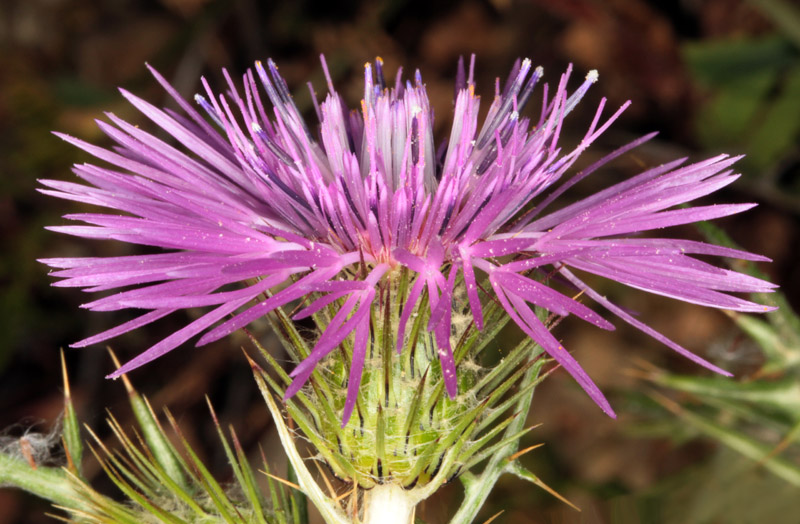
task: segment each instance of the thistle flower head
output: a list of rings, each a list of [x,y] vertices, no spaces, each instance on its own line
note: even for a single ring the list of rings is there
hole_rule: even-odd
[[[86,185],[45,179],[43,193],[108,208],[112,212],[72,214],[65,218],[85,223],[50,228],[76,236],[117,240],[161,248],[156,254],[121,257],[45,259],[62,286],[80,287],[90,291],[122,290],[84,305],[91,310],[108,311],[131,308],[147,310],[137,318],[75,344],[80,347],[112,338],[185,308],[206,307],[208,312],[137,356],[111,376],[117,376],[153,360],[201,333],[198,345],[217,340],[282,306],[303,301],[295,319],[330,312],[320,324],[320,335],[307,357],[293,370],[289,397],[305,384],[317,364],[347,340],[352,347],[344,421],[351,415],[374,332],[375,305],[391,277],[405,270],[411,277],[392,323],[393,346],[400,352],[407,343],[409,319],[422,310],[436,346],[447,394],[457,395],[457,373],[451,345],[454,295],[464,293],[473,326],[483,329],[483,309],[489,300],[499,303],[509,317],[575,378],[605,413],[614,414],[602,393],[533,311],[536,306],[561,316],[573,314],[606,330],[614,326],[589,307],[549,286],[541,275],[555,274],[603,308],[699,364],[720,373],[725,372],[664,337],[586,285],[574,270],[605,277],[639,289],[710,307],[759,312],[769,309],[728,293],[772,290],[770,283],[712,265],[691,255],[710,255],[767,260],[749,253],[689,240],[643,237],[639,233],[739,213],[753,204],[681,207],[734,181],[733,159],[723,155],[685,166],[683,158],[654,168],[567,206],[553,205],[563,192],[605,164],[654,136],[650,134],[621,148],[579,172],[570,170],[578,157],[625,109],[625,105],[606,118],[602,100],[586,133],[575,148],[558,144],[562,124],[598,77],[593,70],[575,90],[569,91],[571,69],[562,75],[554,89],[543,88],[541,109],[534,118],[522,114],[544,72],[526,60],[516,63],[503,88],[497,88],[483,123],[478,118],[480,99],[474,92],[474,56],[467,69],[460,61],[450,135],[439,147],[433,143],[433,114],[420,73],[405,81],[400,70],[392,83],[385,80],[382,60],[365,66],[363,98],[359,110],[349,111],[333,85],[323,59],[329,94],[316,106],[319,128],[306,124],[274,62],[258,63],[242,77],[242,89],[225,72],[229,93],[217,96],[204,79],[205,94],[188,103],[153,69],[153,74],[180,106],[181,113],[160,109],[124,90],[121,94],[173,140],[167,142],[111,114],[97,125],[117,144],[108,150],[65,135],[58,135],[107,163],[102,167],[83,163],[73,169]]]

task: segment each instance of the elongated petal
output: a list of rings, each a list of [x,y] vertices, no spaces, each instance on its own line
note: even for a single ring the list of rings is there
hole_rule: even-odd
[[[616,418],[616,415],[605,397],[599,389],[575,360],[553,336],[522,300],[506,296],[502,288],[492,282],[498,298],[508,314],[521,329],[544,348],[550,356],[566,369],[599,407],[612,418]]]
[[[434,113],[419,71],[406,83],[399,71],[393,88],[384,82],[382,61],[366,65],[360,111],[348,111],[323,62],[329,92],[321,105],[313,100],[320,122],[316,131],[303,120],[288,86],[271,60],[244,74],[240,88],[224,70],[226,95],[217,94],[206,80],[191,104],[156,71],[149,69],[180,110],[162,109],[123,89],[122,96],[151,122],[154,132],[109,113],[96,123],[113,145],[106,149],[64,134],[56,134],[102,163],[75,165],[76,181],[41,180],[41,193],[101,209],[70,214],[49,230],[79,237],[136,244],[151,253],[120,257],[44,258],[59,286],[106,293],[82,306],[93,311],[145,310],[145,314],[75,344],[83,346],[105,341],[185,308],[207,308],[201,316],[129,361],[114,376],[151,361],[198,335],[198,346],[219,339],[279,308],[295,308],[294,319],[313,318],[320,334],[309,356],[293,370],[288,397],[304,386],[319,363],[343,343],[354,342],[343,419],[345,423],[354,411],[374,323],[384,321],[385,297],[395,292],[397,274],[409,283],[391,322],[398,353],[406,348],[409,321],[417,314],[426,339],[434,339],[447,394],[456,397],[458,381],[451,339],[465,324],[453,325],[453,310],[469,314],[478,330],[484,328],[483,305],[498,301],[513,321],[566,369],[606,413],[614,414],[601,392],[531,310],[535,306],[561,316],[574,315],[606,330],[614,327],[578,296],[591,298],[606,310],[709,369],[724,372],[666,338],[583,284],[571,270],[587,272],[651,293],[699,305],[758,313],[771,309],[736,294],[769,292],[775,285],[713,264],[705,258],[712,256],[768,261],[759,255],[706,243],[658,236],[662,229],[744,212],[754,204],[688,205],[736,181],[735,158],[721,155],[693,163],[680,159],[656,166],[565,206],[560,204],[561,194],[654,136],[654,132],[620,147],[575,174],[572,166],[630,104],[608,111],[601,99],[582,138],[572,146],[561,136],[566,120],[599,77],[593,70],[571,91],[571,65],[552,90],[545,85],[538,116],[524,112],[545,72],[527,59],[518,61],[504,86],[498,85],[483,122],[479,122],[480,97],[476,94],[472,62],[469,77],[459,68],[450,134],[439,148],[434,142]],[[575,297],[563,293],[564,286],[575,286]],[[481,285],[487,275],[492,286]]]

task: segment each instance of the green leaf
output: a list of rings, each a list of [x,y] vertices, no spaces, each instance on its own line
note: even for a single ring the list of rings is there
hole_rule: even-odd
[[[654,519],[646,519],[642,522],[663,522],[667,524],[707,524],[714,523],[737,524],[771,523],[778,524],[795,524],[800,513],[800,499],[797,488],[777,477],[757,471],[752,461],[729,449],[723,447],[714,458],[695,468],[687,468],[686,472],[674,478],[655,495],[659,500],[660,512],[653,514]]]
[[[717,147],[733,144],[740,144],[761,112],[767,96],[778,80],[779,71],[767,70],[748,71],[719,89],[705,106],[702,106],[695,121],[697,136],[706,147]]]
[[[55,505],[57,508],[67,511],[80,519],[91,515],[91,521],[106,524],[140,524],[142,518],[130,508],[98,493],[94,490],[81,479],[67,471],[68,481],[74,488],[81,498],[81,507],[72,506],[68,507]],[[105,472],[107,466],[101,463]],[[113,482],[113,478],[109,476]]]
[[[757,38],[694,43],[684,46],[683,55],[695,80],[712,91],[713,98],[702,107],[695,121],[698,137],[705,146],[715,148],[733,144],[745,149],[748,155],[744,161],[754,171],[773,165],[785,155],[796,142],[800,121],[797,117],[800,103],[797,73],[793,71],[798,68],[798,55],[788,39],[780,35]]]
[[[177,483],[171,475],[155,460],[149,447],[143,451],[137,448],[113,416],[109,416],[108,423],[117,439],[122,445],[126,455],[113,454],[107,449],[93,432],[89,430],[96,443],[101,446],[106,456],[105,461],[116,467],[119,472],[140,490],[150,494],[151,498],[155,498],[159,493],[167,493],[171,496],[183,502],[196,516],[201,517],[205,515],[205,511],[196,503],[193,489],[185,488]],[[186,466],[181,461],[178,466],[185,470]],[[168,440],[167,444],[174,451]]]
[[[515,449],[518,448],[519,440],[525,435],[531,431],[534,427],[530,427],[521,430],[515,433],[509,434],[501,440],[477,453],[468,461],[464,464],[464,469],[470,469],[484,460],[497,454],[506,446],[509,444],[516,444]],[[510,422],[513,423],[514,419]]]
[[[451,520],[449,524],[469,524],[473,522],[500,476],[506,473],[507,458],[517,451],[519,447],[519,440],[510,439],[506,445],[489,458],[489,462],[479,476],[468,476],[464,482],[465,490],[464,498],[458,510]],[[519,415],[510,422],[506,428],[503,439],[508,439],[522,431],[533,400],[533,394],[523,396],[518,400],[515,410]],[[528,369],[519,386],[523,389],[537,380],[540,369],[535,366]],[[537,313],[541,313],[541,308],[537,308]]]
[[[748,155],[745,161],[757,168],[764,168],[776,163],[789,151],[797,146],[800,129],[800,64],[792,68],[781,81],[780,95],[765,108],[763,116],[759,119],[760,123],[749,138],[747,146]]]
[[[761,38],[707,41],[690,43],[683,46],[682,53],[695,80],[709,87],[746,90],[748,83],[747,78],[767,74],[776,74],[794,60],[796,55],[791,45],[785,38],[777,36],[769,36]]]
[[[738,382],[725,377],[702,377],[684,376],[663,374],[653,378],[655,382],[670,388],[699,395],[748,402],[759,406],[763,409],[777,410],[794,421],[800,421],[800,384],[793,378],[776,381],[761,380],[749,382]]]
[[[513,414],[499,423],[494,425],[486,434],[482,435],[478,440],[466,447],[459,457],[457,462],[464,464],[476,453],[482,449],[508,426],[519,414]]]
[[[731,314],[734,320],[740,328],[762,348],[767,360],[762,369],[762,373],[769,374],[782,371],[797,366],[800,362],[800,351],[798,346],[790,347],[787,343],[786,337],[782,337],[772,324],[753,316],[741,314]]]
[[[796,487],[800,487],[800,467],[778,456],[773,456],[773,448],[763,443],[741,433],[734,429],[727,427],[676,404],[665,397],[657,395],[655,399],[672,412],[701,432],[746,457],[759,463],[766,469]]]

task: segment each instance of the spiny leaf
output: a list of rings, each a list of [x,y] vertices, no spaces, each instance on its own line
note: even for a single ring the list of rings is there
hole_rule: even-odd
[[[285,491],[282,486],[276,486],[264,453],[262,448],[260,448],[263,470],[267,478],[268,487],[275,512],[279,524],[287,524],[286,511],[287,499],[286,501]]]
[[[329,464],[338,476],[345,478],[351,478],[356,473],[349,461],[342,457],[338,452],[334,452],[321,437],[316,429],[320,425],[312,423],[306,415],[306,413],[298,408],[293,398],[284,404],[289,414],[306,436],[318,450],[323,457]],[[279,390],[273,380],[254,362],[250,360],[256,380],[257,384],[262,391],[262,396],[270,394],[269,389]]]
[[[155,493],[166,493],[185,504],[186,508],[194,512],[198,517],[207,514],[195,501],[197,490],[192,487],[186,487],[177,483],[174,478],[154,457],[149,444],[140,438],[141,450],[130,440],[114,417],[109,414],[109,425],[125,451],[127,456],[112,454],[104,447],[103,448],[107,456],[130,481],[138,485],[140,490]],[[169,441],[167,439],[166,443],[176,459],[178,467],[183,471],[187,471],[187,466]],[[124,461],[129,466],[123,466]]]
[[[158,516],[160,511],[151,505],[148,501],[147,497],[142,497],[124,478],[129,477],[133,474],[126,470],[121,464],[108,454],[108,451],[101,443],[100,446],[107,458],[103,458],[95,448],[90,445],[90,449],[97,459],[109,479],[127,496],[138,504],[143,507],[151,514]],[[118,508],[113,505],[106,504],[103,496],[91,490],[89,493],[91,501],[95,504],[94,511],[104,517],[104,513],[110,517],[123,521],[136,522],[136,515],[126,516],[124,509]],[[182,521],[168,520],[166,521],[176,523]],[[97,439],[96,435],[92,434],[93,438]]]
[[[385,445],[385,438],[386,428],[383,413],[383,409],[380,402],[377,407],[377,414],[376,437],[375,441],[376,445],[376,463],[375,470],[378,477],[382,477],[383,473],[382,469],[383,465],[387,464]]]
[[[652,397],[664,407],[700,431],[745,456],[762,464],[764,468],[795,486],[800,487],[800,468],[788,461],[776,456],[772,456],[770,447],[731,428],[726,427],[684,408],[661,394],[653,392]]]
[[[160,466],[173,481],[185,491],[189,491],[188,484],[175,454],[175,450],[167,438],[161,425],[148,402],[134,389],[126,374],[121,376],[122,380],[128,394],[131,407],[149,449]],[[120,366],[119,361],[109,347],[109,352],[117,370]]]
[[[513,443],[518,443],[523,436],[536,427],[532,426],[506,436],[501,440],[476,454],[464,465],[464,469],[469,469],[498,452],[508,444]]]
[[[476,428],[476,432],[482,431],[493,423],[495,419],[516,405],[522,400],[532,395],[534,390],[553,370],[549,371],[545,374],[540,376],[539,375],[541,369],[547,361],[543,359],[539,359],[531,368],[537,378],[533,381],[528,383],[522,387],[514,394],[497,406],[492,408],[489,413],[483,416],[479,424]]]
[[[297,474],[300,485],[306,494],[311,500],[329,524],[348,524],[348,521],[337,504],[322,493],[306,467],[295,446],[289,431],[267,385],[261,376],[256,373],[256,379],[261,392],[273,417],[284,449]]]
[[[784,379],[776,381],[759,380],[750,382],[737,382],[726,378],[718,379],[714,377],[697,377],[661,374],[653,378],[655,382],[673,389],[701,395],[734,400],[751,402],[766,408],[779,410],[794,420],[800,420],[800,383],[793,379]]]
[[[495,425],[484,435],[467,447],[458,458],[458,462],[465,463],[476,453],[482,449],[506,428],[519,414],[515,413],[499,423]]]
[[[61,354],[61,359],[64,393],[64,411],[62,437],[68,463],[68,469],[80,477],[83,452],[83,442],[80,435],[80,424],[77,417],[72,400],[64,353],[62,349]]]
[[[229,521],[236,522],[243,522],[242,518],[235,507],[231,504],[230,500],[221,487],[208,470],[191,447],[186,439],[183,435],[177,423],[169,411],[165,409],[165,414],[168,420],[181,441],[184,450],[191,460],[190,464],[195,472],[195,478],[204,489],[211,499],[215,507],[222,517]]]
[[[547,485],[537,476],[525,468],[520,464],[515,461],[510,463],[506,467],[506,471],[513,474],[522,479],[530,482],[544,490],[577,511],[581,510],[568,500]]]
[[[252,473],[241,449],[238,444],[233,428],[229,428],[236,448],[235,455],[219,423],[219,421],[208,396],[205,397],[215,426],[217,430],[218,436],[235,477],[242,492],[250,503],[253,509],[253,513],[258,522],[262,524],[266,524],[263,514],[263,500],[255,486],[255,482]]]

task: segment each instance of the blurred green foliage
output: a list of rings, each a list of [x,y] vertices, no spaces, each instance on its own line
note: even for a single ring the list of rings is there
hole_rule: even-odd
[[[800,133],[800,53],[787,38],[778,35],[729,41],[713,41],[688,44],[682,49],[695,81],[712,91],[712,97],[699,111],[695,122],[699,139],[704,147],[714,149],[735,146],[748,154],[742,164],[754,173],[778,163],[795,147]]]
[[[753,4],[767,17],[772,19],[779,31],[775,33],[731,39],[715,39],[688,43],[683,46],[682,53],[694,81],[709,94],[709,98],[698,109],[693,119],[697,137],[703,149],[740,151],[747,155],[741,162],[742,169],[755,183],[772,191],[789,190],[795,196],[800,195],[800,174],[797,170],[786,179],[780,179],[780,172],[796,154],[800,136],[800,11],[794,6],[780,0],[751,0]]]

